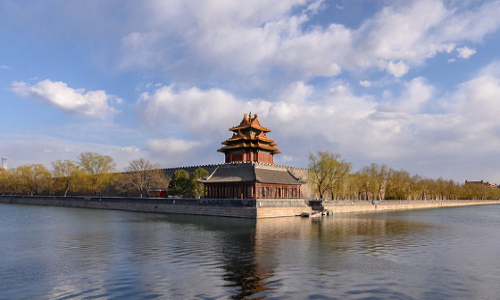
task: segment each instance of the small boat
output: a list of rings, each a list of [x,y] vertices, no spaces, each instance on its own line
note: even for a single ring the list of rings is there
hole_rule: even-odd
[[[299,215],[302,217],[319,217],[323,214],[322,213],[321,211],[312,211],[311,213],[307,212],[303,212]]]
[[[312,211],[310,215],[308,216],[311,217],[320,217],[322,216],[322,212],[320,211]]]
[[[329,209],[323,209],[321,210],[314,210],[311,212],[303,212],[299,215],[297,216],[304,217],[314,217],[325,216],[330,216],[334,215],[333,211]]]

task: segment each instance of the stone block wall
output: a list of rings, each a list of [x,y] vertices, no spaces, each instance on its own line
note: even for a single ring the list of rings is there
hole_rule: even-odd
[[[257,218],[266,218],[290,216],[294,216],[310,209],[303,200],[297,199],[274,199],[270,200],[264,199],[257,203],[255,199],[193,199],[171,198],[145,198],[75,197],[9,196],[0,196],[0,203],[35,205],[41,205],[100,209],[108,209],[147,212],[218,216],[256,219]]]
[[[257,200],[251,199],[192,199],[170,198],[133,198],[75,197],[11,196],[0,196],[0,203],[55,206],[134,211],[216,216],[246,218],[255,219],[298,216],[303,212],[311,213],[311,207],[307,205],[304,199],[261,199]],[[473,205],[500,204],[500,201],[485,200],[481,201],[473,201],[462,200],[458,201],[382,201],[378,206],[366,201],[353,202],[345,201],[340,202],[328,201],[323,201],[323,207],[337,213],[375,212],[380,211],[418,209]]]

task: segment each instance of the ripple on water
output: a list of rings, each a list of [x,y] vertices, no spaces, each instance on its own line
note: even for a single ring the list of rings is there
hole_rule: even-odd
[[[248,299],[253,298],[336,299],[494,299],[500,292],[498,285],[500,264],[498,218],[495,214],[468,209],[462,210],[433,210],[357,215],[338,215],[315,220],[296,218],[265,220],[240,220],[236,219],[131,213],[126,212],[4,205],[0,207],[0,287],[0,294],[7,298],[76,299],[116,299],[120,298],[161,299]],[[481,218],[485,218],[485,227],[481,226]],[[465,223],[457,222],[462,216]]]

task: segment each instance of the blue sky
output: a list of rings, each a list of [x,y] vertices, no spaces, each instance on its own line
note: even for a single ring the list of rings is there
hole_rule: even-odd
[[[374,162],[433,178],[442,177],[459,181],[478,179],[500,182],[500,168],[496,160],[500,147],[500,33],[500,1],[439,0],[399,1],[352,0],[324,1],[306,0],[202,1],[11,1],[0,1],[0,127],[0,156],[9,157],[9,168],[29,163],[44,163],[48,168],[55,159],[75,159],[82,151],[93,151],[112,156],[121,170],[134,158],[144,157],[167,167],[222,163],[223,155],[215,151],[230,134],[227,129],[239,123],[246,112],[257,114],[262,124],[273,131],[268,136],[275,140],[283,153],[275,157],[275,163],[307,168],[307,151],[326,150],[339,153],[357,169]]]

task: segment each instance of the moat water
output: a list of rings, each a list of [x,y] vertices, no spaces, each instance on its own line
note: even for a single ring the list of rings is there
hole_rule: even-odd
[[[500,299],[500,205],[494,205],[364,214],[339,214],[318,219],[290,218],[259,220],[142,213],[71,208],[0,204],[0,299],[297,299]]]

